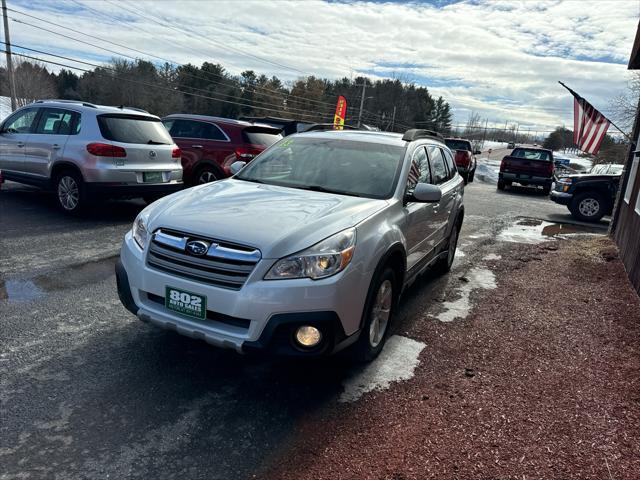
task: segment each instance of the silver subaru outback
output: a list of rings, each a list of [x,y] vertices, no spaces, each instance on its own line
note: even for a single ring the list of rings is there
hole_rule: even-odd
[[[440,137],[423,130],[410,130],[403,135],[378,132],[346,131],[311,132],[292,135],[276,143],[243,168],[240,161],[232,166],[239,171],[231,178],[196,187],[166,197],[142,210],[124,240],[116,270],[119,297],[124,305],[141,320],[219,346],[243,352],[261,351],[305,356],[331,354],[347,347],[363,362],[375,358],[385,343],[394,312],[403,289],[430,265],[446,272],[451,267],[463,218],[463,181],[456,169],[453,156]]]
[[[122,197],[144,197],[150,201],[161,195],[174,192],[182,187],[181,153],[158,117],[139,109],[93,105],[89,103],[64,100],[40,100],[17,110],[0,125],[0,167],[5,179],[55,190],[58,205],[67,213],[81,212],[93,196]]]

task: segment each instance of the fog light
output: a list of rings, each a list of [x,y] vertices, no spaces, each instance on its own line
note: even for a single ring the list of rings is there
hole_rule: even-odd
[[[316,328],[312,326],[305,325],[300,327],[296,331],[295,336],[296,340],[301,346],[306,347],[313,347],[318,345],[322,339],[322,335],[320,331]]]

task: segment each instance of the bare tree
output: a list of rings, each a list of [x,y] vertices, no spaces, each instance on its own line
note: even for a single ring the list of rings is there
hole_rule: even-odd
[[[26,105],[35,101],[35,100],[55,97],[56,93],[56,88],[54,80],[43,64],[37,62],[19,61],[15,64],[14,71],[14,76],[16,88],[17,103],[19,107]]]
[[[614,98],[611,102],[610,107],[612,114],[612,120],[625,131],[630,134],[632,129],[640,96],[640,71],[632,71],[627,85],[627,89]]]

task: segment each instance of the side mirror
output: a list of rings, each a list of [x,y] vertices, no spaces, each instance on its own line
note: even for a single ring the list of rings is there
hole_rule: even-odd
[[[233,163],[232,163],[229,168],[232,175],[233,175],[237,174],[240,170],[246,166],[246,162],[241,161],[237,161]]]
[[[442,192],[440,187],[431,184],[423,183],[418,183],[415,188],[413,194],[413,199],[418,202],[429,203],[436,203],[440,201],[442,197]]]

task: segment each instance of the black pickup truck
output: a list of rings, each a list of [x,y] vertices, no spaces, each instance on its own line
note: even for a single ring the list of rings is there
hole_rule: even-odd
[[[590,173],[564,176],[558,179],[553,190],[550,195],[551,200],[568,207],[573,217],[581,221],[592,222],[599,221],[604,215],[611,215],[620,182],[622,165],[619,169],[607,169],[616,173]],[[597,166],[592,169],[592,172],[598,171]]]
[[[504,157],[501,163],[497,187],[500,191],[514,183],[518,183],[523,186],[542,186],[546,194],[550,193],[554,172],[554,163],[552,150],[532,147],[517,147],[512,151],[510,155]]]

